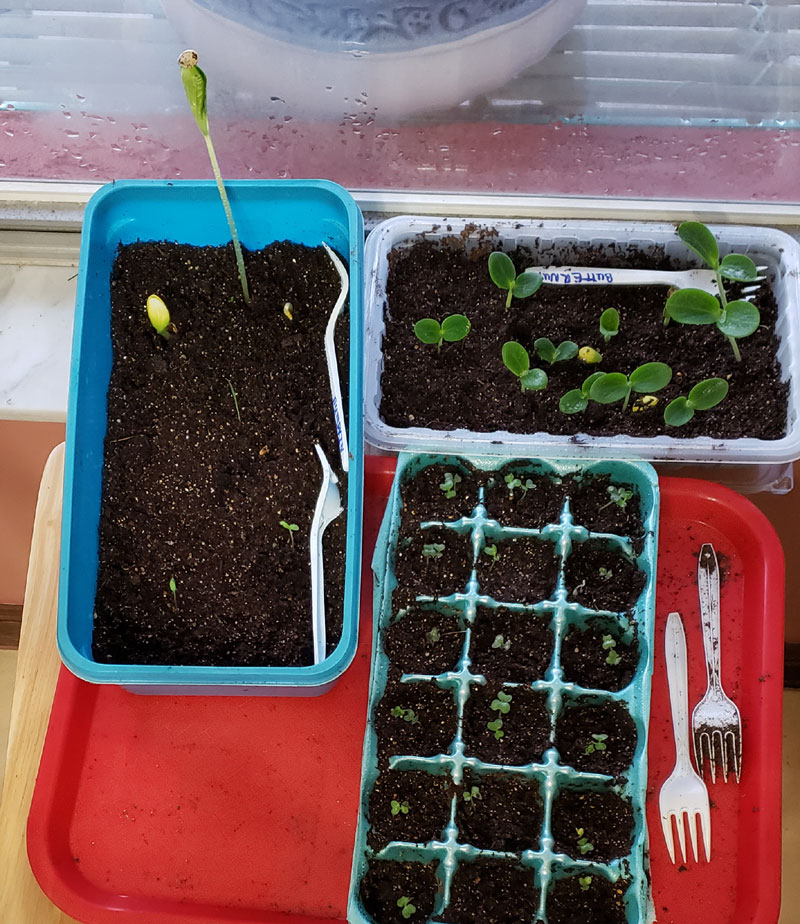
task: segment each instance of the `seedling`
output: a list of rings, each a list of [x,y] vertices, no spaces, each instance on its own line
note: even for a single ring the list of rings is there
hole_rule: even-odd
[[[484,546],[482,551],[486,555],[491,559],[493,564],[500,558],[496,543],[488,546]]]
[[[672,370],[667,364],[659,362],[649,362],[638,367],[628,376],[618,372],[604,373],[593,382],[589,390],[589,399],[604,404],[611,404],[623,400],[622,411],[627,410],[631,392],[649,394],[662,390],[672,379]]]
[[[590,889],[592,881],[593,876],[585,876],[583,877],[579,877],[578,880],[579,885],[582,891],[587,891]]]
[[[577,841],[577,845],[582,856],[594,850],[594,846],[590,843],[585,835],[585,832],[583,828],[576,828],[576,832],[578,836]]]
[[[147,297],[146,307],[148,318],[156,333],[168,340],[177,332],[177,328],[171,320],[169,311],[164,301],[157,295],[152,294]]]
[[[174,577],[171,577],[169,583],[169,589],[173,596],[174,604],[177,608],[177,585]]]
[[[665,308],[665,325],[671,318],[682,324],[714,324],[727,338],[738,362],[742,358],[736,340],[750,336],[759,326],[760,314],[757,308],[749,302],[742,300],[728,301],[722,279],[738,282],[754,282],[758,277],[758,270],[750,258],[742,254],[728,254],[720,261],[718,243],[710,230],[702,222],[690,221],[680,224],[677,230],[681,240],[703,260],[715,272],[719,298],[699,289],[680,289],[669,296]]]
[[[589,755],[595,752],[604,752],[607,748],[605,742],[608,738],[608,734],[592,734],[591,737],[592,741],[586,746],[585,754]]]
[[[410,809],[408,802],[405,800],[401,802],[396,800],[391,800],[390,806],[392,815],[396,816],[400,814],[407,815]]]
[[[287,319],[291,321],[293,320],[293,307],[291,302],[288,301],[283,304],[283,312]]]
[[[504,365],[519,379],[522,392],[530,390],[536,391],[546,389],[548,382],[548,378],[544,370],[530,367],[530,357],[527,350],[516,341],[507,341],[502,348],[502,357]]]
[[[519,488],[523,493],[523,497],[527,494],[528,490],[534,488],[535,484],[532,479],[528,478],[523,482],[514,472],[505,474],[504,480],[513,501],[514,491]]]
[[[717,405],[727,396],[729,388],[728,382],[721,378],[709,378],[697,383],[690,391],[687,397],[679,396],[667,405],[664,411],[664,420],[667,425],[677,427],[683,425],[692,419],[696,410],[707,410]]]
[[[559,401],[559,407],[562,413],[569,414],[580,413],[586,410],[590,399],[590,390],[594,382],[605,374],[598,371],[587,377],[582,384],[580,389],[574,389],[564,394]]]
[[[633,491],[622,486],[616,485],[609,485],[607,490],[610,500],[602,506],[598,508],[598,512],[613,504],[619,507],[620,509],[625,510],[628,502],[633,498]]]
[[[505,639],[502,634],[497,634],[491,645],[492,649],[501,649],[505,651],[509,651],[511,646],[511,639]]]
[[[494,252],[489,256],[488,263],[489,274],[496,287],[508,291],[505,307],[510,307],[513,298],[526,298],[535,293],[540,287],[543,281],[541,275],[537,273],[524,271],[518,275],[511,259],[504,252]]]
[[[613,308],[607,308],[601,315],[599,323],[599,330],[606,343],[609,343],[612,338],[618,334],[619,330],[619,314],[617,310]]]
[[[503,724],[503,719],[499,717],[495,720],[487,722],[487,728],[494,733],[495,739],[499,740],[504,737]]]
[[[476,801],[482,801],[482,798],[479,787],[476,785],[467,790],[462,793],[462,799],[467,803],[473,803]]]
[[[210,135],[207,113],[207,79],[205,73],[197,66],[198,54],[193,50],[186,50],[178,58],[183,86],[192,112],[205,141],[217,186],[231,234],[236,258],[237,268],[244,298],[246,304],[250,304],[250,297],[242,251],[229,202]]]
[[[410,897],[406,896],[403,896],[397,900],[397,907],[401,909],[402,917],[407,919],[413,916],[417,910]]]
[[[440,641],[441,637],[440,631],[436,625],[431,630],[426,633],[426,638],[429,643],[434,644]]]
[[[602,646],[605,651],[607,651],[606,663],[613,666],[619,663],[622,660],[616,650],[617,643],[611,634],[605,634],[602,639]]]
[[[602,566],[598,568],[598,573],[601,579],[605,582],[609,581],[613,576],[613,571]]]
[[[418,724],[419,720],[413,709],[406,709],[398,705],[392,708],[390,715],[396,718],[401,718],[406,722],[412,725]]]
[[[437,560],[442,557],[445,546],[443,543],[428,543],[423,546],[422,553],[423,558],[427,561],[432,559]]]
[[[291,523],[285,520],[281,520],[279,525],[288,531],[290,540],[292,547],[294,546],[294,540],[293,536],[294,532],[299,531],[299,527],[296,523]]]
[[[442,490],[446,498],[451,499],[455,497],[457,486],[462,480],[461,476],[459,474],[450,472],[444,472],[443,481],[439,486],[440,490]]]
[[[239,406],[238,401],[238,396],[236,391],[231,380],[227,379],[229,385],[230,391],[232,395],[237,416],[237,418],[241,423],[241,418]]]
[[[512,699],[512,695],[508,694],[501,690],[498,693],[496,698],[492,702],[490,708],[502,714],[507,714],[510,712]]]
[[[420,341],[426,344],[436,344],[439,353],[443,341],[456,342],[465,339],[471,328],[471,323],[464,314],[453,314],[444,318],[441,324],[435,319],[429,318],[423,318],[415,323],[413,329],[416,336]]]
[[[567,361],[576,357],[578,353],[578,348],[577,344],[570,340],[562,341],[557,347],[547,338],[538,338],[534,343],[534,347],[535,351],[540,358],[551,365],[557,362]]]

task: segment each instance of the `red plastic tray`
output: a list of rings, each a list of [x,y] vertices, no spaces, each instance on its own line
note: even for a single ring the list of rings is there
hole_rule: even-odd
[[[28,823],[28,856],[39,883],[56,905],[85,924],[241,924],[315,924],[344,919],[356,820],[371,641],[371,554],[393,473],[393,459],[369,456],[367,467],[360,645],[354,663],[331,693],[314,698],[149,697],[81,682],[62,668]],[[781,771],[784,569],[782,549],[770,523],[750,502],[729,490],[703,480],[662,478],[656,641],[649,756],[651,784],[648,807],[654,901],[659,924],[776,924],[780,907]],[[657,815],[658,786],[671,770],[674,752],[663,658],[663,628],[668,611],[680,610],[686,624],[692,702],[702,695],[705,679],[696,590],[696,556],[703,541],[716,547],[722,568],[723,679],[743,718],[743,781],[712,786],[712,862],[674,866],[669,862]]]

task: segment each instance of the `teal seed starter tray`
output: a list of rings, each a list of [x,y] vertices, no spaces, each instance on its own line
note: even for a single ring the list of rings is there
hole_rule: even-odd
[[[614,461],[580,464],[494,458],[401,453],[374,555],[374,633],[367,726],[363,753],[361,798],[348,903],[348,921],[352,924],[375,924],[375,919],[364,909],[358,890],[371,860],[435,863],[437,886],[432,917],[414,914],[411,920],[450,923],[447,912],[453,879],[459,865],[479,858],[512,860],[534,871],[539,898],[538,912],[530,921],[547,921],[547,896],[554,882],[567,876],[595,876],[628,884],[624,898],[627,924],[647,924],[655,920],[649,883],[648,840],[645,813],[647,778],[647,738],[652,668],[659,493],[656,473],[649,464]],[[401,487],[432,463],[487,479],[500,467],[530,476],[609,475],[612,483],[635,487],[640,497],[644,536],[638,556],[628,536],[591,532],[573,520],[567,495],[558,521],[539,529],[510,527],[488,517],[484,503],[484,486],[479,487],[475,509],[454,509],[461,519],[420,521],[422,529],[441,526],[472,537],[473,566],[468,583],[434,604],[456,611],[465,636],[461,657],[454,671],[437,675],[403,674],[401,683],[432,683],[453,691],[457,709],[457,732],[446,752],[429,758],[406,753],[390,756],[389,770],[418,770],[448,775],[458,787],[466,770],[480,774],[510,774],[537,781],[544,807],[542,828],[531,833],[530,849],[512,853],[477,848],[459,839],[459,793],[452,795],[449,820],[440,837],[424,844],[392,840],[376,852],[368,843],[370,795],[378,777],[375,711],[386,687],[389,659],[382,647],[382,636],[393,616],[392,596],[397,584],[394,565],[402,516]],[[463,734],[465,708],[471,685],[485,683],[483,676],[470,673],[471,629],[478,605],[496,610],[501,604],[510,612],[528,612],[548,618],[553,641],[548,669],[530,688],[547,694],[552,740],[540,762],[523,765],[487,764],[465,751]],[[632,680],[618,693],[585,688],[562,680],[561,645],[570,627],[591,627],[593,620],[617,619],[624,626],[625,614],[591,610],[567,599],[565,568],[573,547],[591,537],[623,552],[646,576],[644,587],[628,619],[635,624],[639,660]],[[589,704],[620,702],[626,706],[637,730],[633,763],[618,777],[577,771],[560,763],[552,735],[565,704],[583,696]],[[606,863],[556,853],[551,824],[557,796],[564,786],[588,791],[606,787],[631,802],[634,824],[630,853]],[[487,544],[504,539],[535,537],[553,543],[559,560],[558,578],[550,598],[522,604],[503,603],[481,595],[479,576],[485,535]],[[417,596],[419,604],[433,603],[434,598]]]

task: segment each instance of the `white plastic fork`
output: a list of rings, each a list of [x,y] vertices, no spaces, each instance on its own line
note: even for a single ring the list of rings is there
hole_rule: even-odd
[[[709,269],[696,269],[681,271],[661,271],[636,269],[559,266],[527,267],[525,273],[539,273],[546,284],[557,285],[660,285],[678,288],[698,288],[716,296],[718,289],[715,273]],[[753,298],[765,276],[759,275],[755,280],[742,289],[741,300],[749,300]],[[757,266],[760,275],[766,270],[767,266]]]
[[[663,833],[671,860],[675,864],[675,851],[673,837],[673,819],[677,828],[682,861],[686,861],[684,815],[688,824],[694,859],[698,861],[696,821],[699,815],[706,860],[710,861],[711,848],[710,809],[708,793],[705,783],[692,766],[689,747],[688,685],[686,640],[682,620],[677,611],[668,615],[665,636],[666,665],[676,752],[676,764],[671,774],[661,787],[659,798],[659,807]]]
[[[312,594],[312,616],[314,663],[319,664],[325,659],[327,646],[325,609],[322,537],[327,526],[340,515],[343,510],[338,483],[338,479],[319,444],[314,444],[322,469],[322,483],[316,504],[310,531],[310,559]]]

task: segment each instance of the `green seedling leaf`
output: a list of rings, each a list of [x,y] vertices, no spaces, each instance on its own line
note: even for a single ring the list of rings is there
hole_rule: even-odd
[[[456,496],[456,490],[457,486],[462,480],[461,476],[457,473],[445,472],[443,477],[443,481],[439,486],[440,490],[442,490],[446,498],[451,499]]]
[[[590,391],[590,399],[603,404],[609,404],[626,398],[630,392],[630,387],[627,376],[621,373],[604,373],[591,384]]]
[[[419,720],[413,709],[406,709],[398,705],[393,708],[390,713],[392,717],[401,718],[408,723],[413,725],[418,724]]]
[[[606,659],[606,663],[612,666],[617,665],[621,660],[621,656],[613,649],[608,652]]]
[[[483,547],[483,553],[492,559],[493,563],[497,561],[499,557],[499,553],[496,544],[492,544]]]
[[[445,342],[456,342],[464,339],[468,334],[471,328],[471,323],[465,315],[461,314],[453,314],[446,317],[442,323],[442,330]]]
[[[543,390],[548,386],[548,378],[544,370],[538,368],[534,368],[523,374],[520,378],[521,387],[523,391],[534,390],[534,391]]]
[[[177,606],[177,585],[174,577],[171,577],[169,583],[169,589],[172,593],[175,606]]]
[[[496,720],[487,722],[487,728],[494,733],[494,737],[499,741],[504,736],[504,732],[502,729],[503,723],[502,718],[497,718]]]
[[[715,270],[719,267],[719,252],[717,242],[714,236],[707,226],[700,222],[694,221],[688,221],[680,224],[677,230],[678,236],[687,246],[700,256],[709,267]]]
[[[397,800],[391,800],[390,806],[391,814],[395,816],[400,814],[407,815],[410,809],[408,802],[405,800],[401,802]]]
[[[536,292],[542,283],[542,277],[538,273],[524,272],[518,275],[511,259],[504,252],[493,252],[488,258],[488,268],[490,277],[498,288],[508,291],[506,302],[506,308],[510,307],[513,297],[520,298],[528,297]]]
[[[547,338],[538,338],[534,344],[534,348],[539,357],[550,364],[568,360],[574,358],[578,353],[578,345],[571,341],[563,341],[557,347]]]
[[[437,320],[430,318],[423,318],[414,324],[413,329],[416,336],[420,341],[426,344],[440,344],[443,338],[442,333],[441,326]]]
[[[423,546],[422,553],[423,558],[427,560],[433,559],[437,560],[441,558],[445,548],[444,543],[428,543]]]
[[[637,367],[630,375],[629,380],[631,389],[639,393],[649,393],[659,391],[669,383],[672,377],[672,370],[667,364],[660,362],[650,362]]]
[[[606,373],[596,379],[590,386],[589,395],[591,399],[607,405],[623,399],[623,412],[626,410],[632,389],[638,392],[650,392],[657,391],[666,386],[672,377],[672,370],[664,363],[655,362],[643,364],[633,371],[629,377],[621,373]]]
[[[722,309],[717,298],[709,293],[699,289],[687,288],[677,290],[671,294],[667,300],[665,308],[665,314],[677,322],[683,324],[703,325],[717,323],[722,316]]]
[[[426,638],[428,642],[434,644],[440,641],[441,637],[440,630],[435,625],[431,630],[426,633]]]
[[[446,317],[441,324],[434,318],[423,318],[415,323],[413,329],[415,334],[420,341],[427,344],[435,344],[439,352],[443,341],[456,342],[465,339],[471,328],[471,324],[468,318],[462,314],[454,314]]]
[[[146,307],[148,318],[151,324],[157,333],[165,339],[170,339],[176,329],[174,324],[172,324],[169,311],[164,301],[157,294],[152,294],[147,297]]]
[[[605,634],[602,638],[602,647],[606,650],[615,648],[617,643],[613,636],[609,634]]]
[[[688,402],[695,410],[707,410],[719,404],[727,396],[729,389],[729,383],[723,378],[709,378],[698,383],[689,391]]]
[[[608,308],[601,315],[599,325],[599,331],[607,344],[619,331],[619,314],[617,310],[613,308]]]
[[[740,282],[751,282],[757,279],[758,275],[757,267],[751,259],[745,255],[741,254],[728,254],[723,259],[719,267],[719,271],[721,276],[727,279]]]
[[[472,786],[470,790],[466,790],[462,793],[462,797],[464,801],[468,803],[473,802],[477,800],[483,800],[478,786]]]
[[[579,885],[582,891],[587,891],[590,889],[593,877],[591,876],[585,876],[578,879]]]
[[[285,520],[281,520],[279,525],[284,528],[288,531],[290,540],[292,548],[294,544],[293,534],[300,529],[297,524],[288,522]]]
[[[608,734],[592,734],[591,736],[592,740],[585,749],[585,754],[590,755],[596,751],[601,752],[605,751],[608,747],[605,743],[608,737]],[[582,829],[578,833],[583,834]]]
[[[562,413],[567,414],[571,414],[580,413],[586,410],[589,400],[580,389],[573,389],[563,395],[559,401],[559,408]]]
[[[507,341],[502,348],[502,356],[504,364],[519,380],[522,391],[533,390],[541,390],[547,387],[548,379],[543,369],[530,369],[530,357],[526,349],[516,341]]]
[[[511,641],[504,638],[503,634],[498,634],[495,638],[492,643],[492,649],[501,649],[505,651],[509,651],[511,646]]]
[[[750,336],[758,327],[760,323],[760,312],[752,303],[742,300],[735,300],[728,303],[723,316],[717,323],[719,330],[728,337],[739,339]]]
[[[694,408],[690,405],[686,397],[682,396],[676,398],[665,407],[664,414],[665,423],[669,426],[677,427],[682,426],[688,422],[693,418],[695,412]]]
[[[609,581],[613,576],[613,572],[606,568],[601,566],[598,570],[598,574],[603,581]]]
[[[404,919],[407,919],[413,916],[417,909],[413,904],[411,898],[407,896],[403,896],[398,899],[396,903],[398,908],[402,909],[401,913]]]
[[[609,494],[610,500],[599,508],[599,512],[612,504],[614,504],[624,510],[633,496],[633,491],[618,485],[609,485],[606,492]]]

